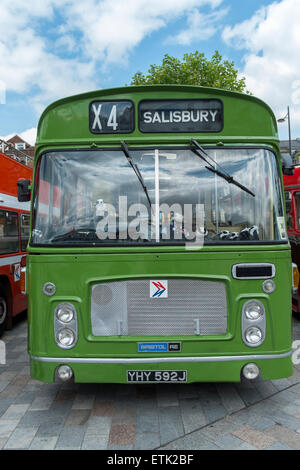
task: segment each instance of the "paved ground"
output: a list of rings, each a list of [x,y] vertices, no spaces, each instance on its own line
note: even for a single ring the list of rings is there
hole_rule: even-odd
[[[134,386],[102,384],[44,384],[31,379],[29,375],[29,363],[26,348],[26,317],[22,316],[15,324],[13,330],[6,332],[2,339],[6,342],[7,354],[7,365],[0,365],[0,449],[180,449],[300,449],[300,365],[294,367],[294,375],[288,379],[265,382],[233,384],[150,385]],[[300,339],[300,322],[294,320],[294,339]]]

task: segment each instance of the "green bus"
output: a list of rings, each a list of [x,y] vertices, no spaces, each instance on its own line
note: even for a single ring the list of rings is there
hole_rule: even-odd
[[[48,382],[59,381],[125,383],[175,383],[240,381],[242,376],[248,378],[276,379],[292,375],[291,344],[291,254],[285,226],[282,183],[282,168],[288,172],[288,164],[281,161],[276,121],[270,107],[253,96],[217,89],[193,86],[157,85],[118,88],[86,93],[56,101],[45,110],[39,121],[32,188],[25,182],[19,182],[19,198],[32,198],[31,235],[28,248],[27,273],[29,351],[32,378]]]

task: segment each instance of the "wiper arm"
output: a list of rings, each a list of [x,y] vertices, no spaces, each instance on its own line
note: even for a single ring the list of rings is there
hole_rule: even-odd
[[[88,229],[81,228],[83,229],[73,229],[70,231],[60,235],[53,237],[50,241],[52,242],[72,240],[82,241],[83,240],[87,240],[91,238],[91,236],[94,237],[95,233],[95,229],[87,228]]]
[[[207,154],[203,148],[195,139],[191,139],[191,150],[199,157],[210,166],[205,166],[205,168],[221,177],[227,181],[228,183],[233,184],[254,197],[256,195],[246,187],[237,181],[229,174],[211,157]],[[217,170],[211,162],[207,160],[207,158],[213,162],[217,166],[221,169]]]
[[[133,161],[128,148],[125,142],[120,140],[120,144],[125,155],[129,163],[133,169],[142,187],[149,203],[151,209],[151,202],[146,185],[138,167]]]

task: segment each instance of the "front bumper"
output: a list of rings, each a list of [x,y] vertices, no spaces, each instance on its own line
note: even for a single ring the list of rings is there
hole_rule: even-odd
[[[292,351],[282,353],[275,354],[227,356],[185,357],[180,357],[114,358],[59,358],[31,356],[30,360],[31,374],[33,378],[46,382],[54,382],[56,368],[60,365],[68,365],[72,368],[75,382],[88,383],[127,383],[127,371],[132,369],[141,371],[146,370],[172,371],[187,370],[187,383],[200,382],[239,382],[241,378],[241,369],[250,362],[254,362],[261,369],[261,378],[265,380],[278,379],[293,375],[293,369],[291,357]]]

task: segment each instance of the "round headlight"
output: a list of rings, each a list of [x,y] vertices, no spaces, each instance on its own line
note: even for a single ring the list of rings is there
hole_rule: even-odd
[[[264,309],[263,305],[259,302],[254,300],[254,301],[247,302],[244,308],[244,313],[247,319],[250,320],[258,320],[264,313]]]
[[[72,321],[74,319],[75,313],[75,309],[72,304],[64,303],[59,305],[58,306],[56,309],[56,316],[58,320],[64,323],[68,323]]]
[[[63,381],[67,381],[71,379],[73,375],[73,372],[70,366],[66,365],[62,365],[57,368],[57,373],[59,378]]]
[[[256,379],[258,376],[260,372],[260,370],[258,366],[254,363],[247,363],[243,368],[243,373],[244,377],[250,380]]]
[[[248,343],[254,345],[260,343],[262,340],[263,336],[262,332],[259,328],[255,327],[251,327],[247,329],[245,333],[245,338]]]
[[[60,346],[66,348],[72,347],[75,341],[75,336],[74,332],[70,329],[64,328],[59,331],[57,335],[57,340]]]

